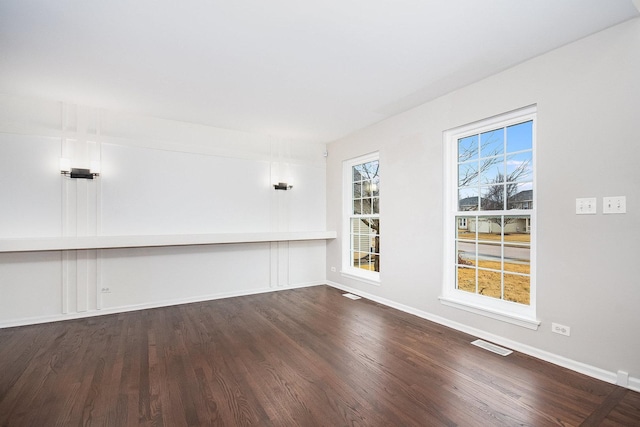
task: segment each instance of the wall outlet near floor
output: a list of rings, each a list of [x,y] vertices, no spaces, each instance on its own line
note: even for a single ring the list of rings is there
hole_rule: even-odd
[[[109,290],[111,289],[107,287],[103,287],[102,289],[101,287],[101,293],[108,293],[112,292]]]
[[[336,267],[331,266],[333,267],[331,267],[331,272],[336,272]]]
[[[563,325],[555,323],[552,323],[551,328],[552,332],[567,336],[570,336],[570,327],[568,326]]]

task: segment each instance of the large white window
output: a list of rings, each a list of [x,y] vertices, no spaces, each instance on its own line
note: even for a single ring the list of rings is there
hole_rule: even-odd
[[[380,171],[378,154],[374,153],[344,162],[343,178],[344,182],[344,201],[343,254],[342,273],[375,283],[379,282],[380,262]]]
[[[536,121],[535,107],[523,109],[445,132],[445,144],[447,179],[445,207],[445,280],[442,301],[447,304],[536,329],[539,323],[535,319],[535,128]]]

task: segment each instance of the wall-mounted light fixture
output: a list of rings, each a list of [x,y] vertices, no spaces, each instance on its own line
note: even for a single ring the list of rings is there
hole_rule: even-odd
[[[277,190],[289,190],[293,188],[293,186],[288,184],[285,182],[280,182],[276,184],[274,184],[274,189]]]
[[[92,161],[90,167],[91,168],[71,168],[71,160],[67,158],[60,158],[60,166],[61,174],[68,176],[71,178],[82,179],[93,179],[95,177],[100,175],[100,163],[97,161]]]

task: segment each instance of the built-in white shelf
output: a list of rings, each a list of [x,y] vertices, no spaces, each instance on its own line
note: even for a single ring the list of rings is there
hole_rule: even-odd
[[[24,252],[104,249],[147,247],[180,246],[230,244],[296,241],[321,240],[336,239],[336,231],[316,231],[314,232],[278,232],[244,233],[193,234],[161,235],[96,236],[79,237],[0,239],[0,252]]]

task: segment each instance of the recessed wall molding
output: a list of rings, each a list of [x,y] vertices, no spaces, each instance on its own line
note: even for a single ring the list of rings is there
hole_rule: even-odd
[[[0,299],[0,327],[82,317],[243,294],[324,283],[326,242],[337,234],[326,230],[325,167],[325,143],[300,144],[296,139],[275,137],[131,114],[75,104],[0,94],[0,159],[6,160],[0,181],[7,202],[0,211],[0,276],[9,286]],[[91,163],[100,162],[99,179],[75,179],[59,173],[76,168],[91,169]],[[293,185],[301,191],[273,191],[273,178]],[[60,157],[71,160],[61,169]]]

